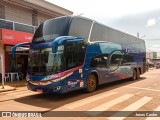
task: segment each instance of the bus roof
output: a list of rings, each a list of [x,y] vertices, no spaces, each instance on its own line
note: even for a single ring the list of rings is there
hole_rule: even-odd
[[[114,29],[106,26],[91,19],[80,16],[61,16],[63,17],[59,17],[52,19],[50,19],[41,24],[36,31],[32,42],[35,43],[50,41],[52,41],[56,38],[60,36],[73,36],[81,38],[84,38],[86,42],[90,42],[88,43],[94,42],[94,43],[98,41],[120,43],[130,43],[135,41],[139,43],[140,42],[142,42],[142,39],[140,39],[131,35],[125,33]],[[144,41],[143,42],[144,44]]]

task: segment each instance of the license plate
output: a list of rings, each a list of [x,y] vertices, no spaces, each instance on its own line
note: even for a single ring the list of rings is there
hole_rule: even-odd
[[[37,93],[38,92],[42,93],[44,91],[41,89],[37,89]]]

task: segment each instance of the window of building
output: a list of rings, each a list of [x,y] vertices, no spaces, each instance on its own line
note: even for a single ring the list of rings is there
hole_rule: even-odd
[[[4,28],[13,30],[13,22],[6,21],[4,20],[0,20],[0,28]]]
[[[15,23],[14,26],[15,26],[15,30],[20,31],[27,32],[34,33],[34,27],[32,26],[30,26],[18,23]]]

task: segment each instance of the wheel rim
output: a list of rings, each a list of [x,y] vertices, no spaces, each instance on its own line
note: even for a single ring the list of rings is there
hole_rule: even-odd
[[[95,90],[96,88],[96,78],[94,76],[90,76],[88,80],[88,91],[91,92]]]
[[[96,84],[94,79],[90,79],[88,85],[89,83],[89,88],[95,88]]]

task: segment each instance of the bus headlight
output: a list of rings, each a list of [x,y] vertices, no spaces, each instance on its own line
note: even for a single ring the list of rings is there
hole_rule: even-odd
[[[30,83],[34,85],[40,86],[44,86],[48,85],[52,83],[51,81],[30,81],[32,80],[28,81]]]

